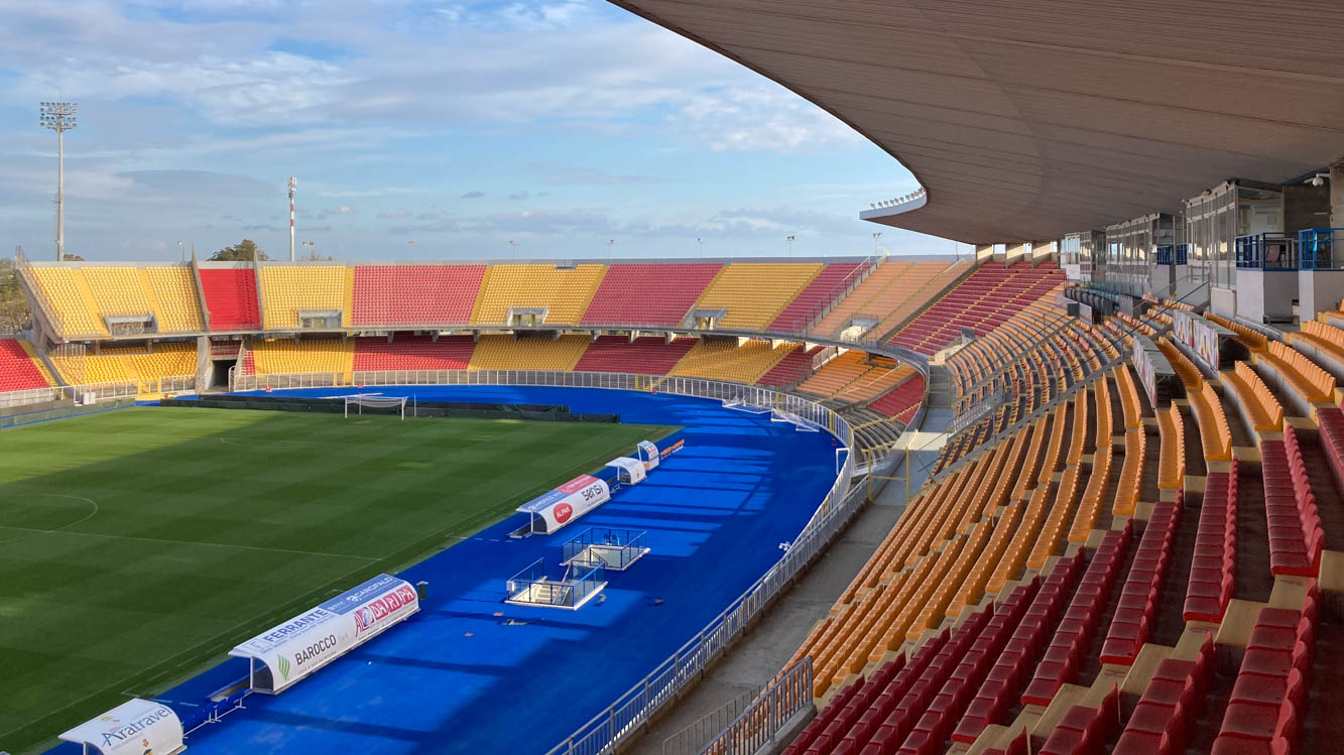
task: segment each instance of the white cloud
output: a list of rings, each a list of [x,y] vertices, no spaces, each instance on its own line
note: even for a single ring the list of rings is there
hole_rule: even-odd
[[[616,14],[595,0],[557,0],[482,8],[455,3],[420,11],[407,0],[395,0],[371,5],[349,0],[291,7],[258,0],[214,0],[206,7],[190,6],[194,13],[266,11],[257,19],[182,23],[161,18],[127,19],[110,1],[76,0],[72,5],[21,4],[0,0],[11,31],[0,30],[0,66],[20,71],[17,83],[0,101],[27,103],[59,92],[66,97],[105,102],[163,98],[187,106],[220,128],[281,128],[365,124],[408,130],[433,130],[454,122],[515,123],[549,120],[613,130],[633,122],[664,122],[672,129],[685,129],[712,149],[789,151],[858,138],[832,117],[766,80],[646,21]],[[329,61],[267,49],[273,41],[287,37],[301,20],[305,38],[352,53]],[[435,22],[409,26],[385,21],[416,13]],[[52,39],[32,30],[59,28],[60,45]]]

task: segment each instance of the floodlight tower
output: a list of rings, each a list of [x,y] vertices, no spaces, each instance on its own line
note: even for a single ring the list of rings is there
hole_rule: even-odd
[[[78,103],[61,101],[42,101],[40,105],[40,125],[56,132],[58,143],[58,186],[56,202],[57,209],[56,222],[56,249],[57,261],[64,260],[64,228],[63,195],[64,174],[63,161],[63,132],[76,128]]]

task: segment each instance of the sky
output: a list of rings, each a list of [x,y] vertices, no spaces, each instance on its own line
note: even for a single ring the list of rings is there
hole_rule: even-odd
[[[66,134],[66,249],[90,260],[172,260],[193,248],[203,257],[246,236],[276,258],[288,255],[286,178],[297,176],[299,248],[341,260],[855,255],[953,252],[953,242],[864,223],[856,215],[873,202],[905,194],[919,185],[899,163],[828,114],[769,80],[664,29],[599,0],[477,1],[355,0],[142,0],[137,2],[0,0],[0,238],[37,259],[53,258],[56,136],[37,125],[40,100],[78,101],[79,126]]]

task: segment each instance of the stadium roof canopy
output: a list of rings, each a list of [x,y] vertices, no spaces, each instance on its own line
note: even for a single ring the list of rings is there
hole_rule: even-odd
[[[973,243],[1048,240],[1161,210],[1180,210],[1180,201],[1232,177],[1284,183],[1344,156],[1344,4],[1330,0],[759,0],[611,0],[615,3],[715,50],[782,84],[839,117],[903,163],[927,190],[927,205],[906,213],[879,213],[878,222]]]

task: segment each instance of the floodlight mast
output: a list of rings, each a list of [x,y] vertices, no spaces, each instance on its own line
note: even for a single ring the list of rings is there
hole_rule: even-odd
[[[58,143],[58,185],[56,201],[56,261],[64,261],[64,215],[63,186],[64,182],[63,153],[63,132],[76,128],[78,104],[73,102],[59,101],[42,101],[40,105],[40,126],[56,132]]]

